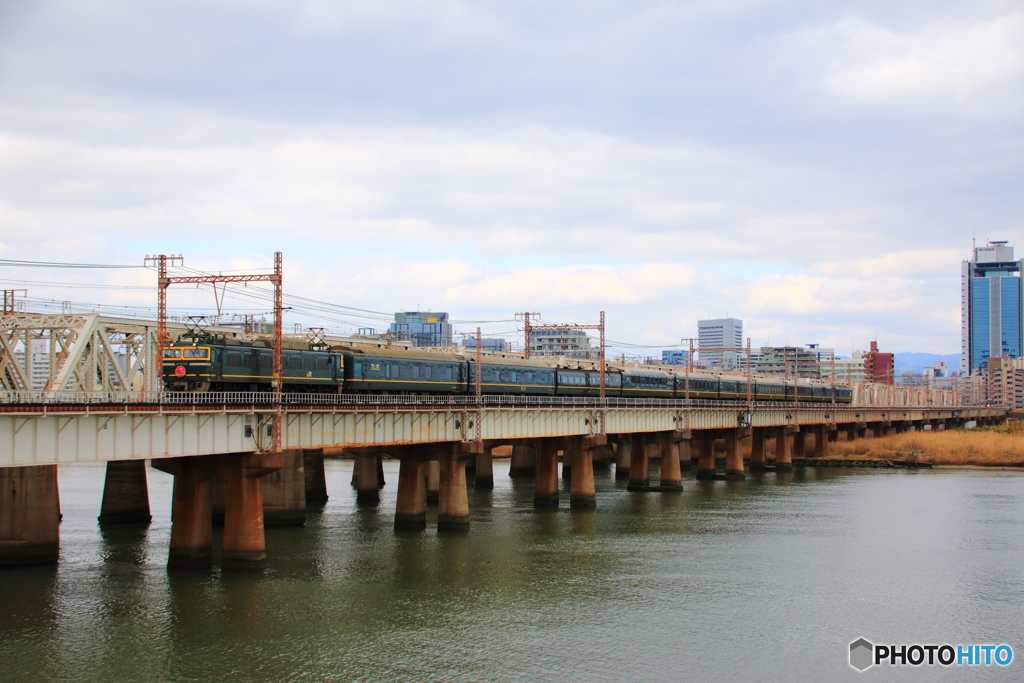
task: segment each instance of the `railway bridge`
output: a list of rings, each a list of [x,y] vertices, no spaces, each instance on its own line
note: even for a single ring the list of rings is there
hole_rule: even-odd
[[[560,476],[570,479],[569,505],[584,508],[601,504],[595,497],[594,466],[612,463],[631,491],[669,494],[681,490],[684,469],[699,479],[744,478],[747,471],[786,471],[795,457],[825,454],[829,441],[879,436],[895,430],[955,428],[969,422],[985,424],[1005,419],[1004,408],[959,405],[932,392],[907,392],[902,405],[860,406],[833,402],[716,402],[691,399],[597,398],[548,396],[403,396],[255,393],[180,393],[164,391],[159,370],[163,334],[185,331],[185,325],[171,321],[165,330],[155,322],[90,315],[43,315],[6,312],[0,316],[0,565],[55,563],[58,553],[60,510],[57,480],[59,465],[107,462],[100,524],[143,523],[150,521],[146,463],[174,476],[169,567],[209,566],[212,555],[214,517],[224,520],[222,570],[256,568],[265,560],[264,524],[303,524],[307,501],[327,500],[323,461],[325,451],[352,455],[359,504],[378,505],[384,455],[401,460],[394,527],[405,530],[425,529],[427,505],[437,502],[439,530],[465,530],[469,527],[468,481],[478,488],[493,486],[493,449],[512,447],[512,474],[533,477],[537,507],[560,505]],[[650,481],[650,461],[661,459],[659,481]],[[235,336],[239,329],[212,327],[207,332]],[[724,471],[716,471],[716,450],[724,450]]]
[[[594,467],[615,461],[616,478],[627,478],[630,491],[670,493],[682,489],[684,469],[698,479],[744,479],[747,471],[792,469],[792,458],[824,455],[830,441],[880,436],[895,431],[956,428],[970,421],[985,425],[1006,419],[1004,408],[955,406],[869,407],[783,403],[727,404],[693,400],[495,396],[365,396],[285,394],[277,404],[269,394],[181,394],[166,392],[56,392],[0,391],[0,565],[56,562],[59,536],[58,465],[106,461],[107,469],[100,523],[143,522],[150,520],[145,463],[175,476],[169,567],[209,566],[212,555],[212,519],[222,512],[224,527],[222,569],[257,568],[265,558],[264,524],[303,524],[307,501],[326,499],[323,452],[347,453],[355,459],[354,478],[359,504],[378,504],[383,456],[400,459],[395,528],[425,529],[430,500],[438,502],[438,530],[465,530],[469,527],[468,481],[483,489],[493,485],[492,460],[494,448],[512,446],[512,474],[533,477],[537,507],[559,506],[560,475],[570,480],[569,504],[573,507],[595,507]],[[281,452],[273,452],[271,437],[275,416],[281,423]],[[650,460],[661,459],[659,481],[650,481]],[[716,471],[716,443],[725,453],[725,471]],[[749,465],[741,454],[740,443],[749,439]]]

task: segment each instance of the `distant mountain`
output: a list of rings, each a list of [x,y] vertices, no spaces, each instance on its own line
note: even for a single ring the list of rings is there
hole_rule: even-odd
[[[924,367],[931,367],[935,362],[943,361],[950,370],[958,370],[960,359],[960,354],[939,354],[915,352],[899,352],[894,355],[895,372],[898,376],[908,370],[914,373],[921,373]]]

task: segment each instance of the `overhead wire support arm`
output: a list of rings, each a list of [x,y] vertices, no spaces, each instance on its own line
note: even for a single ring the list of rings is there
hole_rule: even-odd
[[[282,452],[282,412],[283,366],[282,357],[283,323],[283,255],[279,250],[274,256],[274,272],[267,274],[216,275],[209,274],[182,276],[168,276],[167,271],[168,266],[183,266],[183,259],[181,255],[170,256],[166,255],[146,256],[145,265],[156,265],[158,270],[158,357],[154,364],[156,386],[160,386],[163,349],[170,342],[167,327],[167,288],[172,284],[211,284],[249,282],[270,282],[274,288],[274,327],[272,385],[273,402],[277,409],[273,416],[272,439],[272,453]]]

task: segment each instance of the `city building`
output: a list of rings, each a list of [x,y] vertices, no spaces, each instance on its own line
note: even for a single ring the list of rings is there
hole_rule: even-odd
[[[661,364],[666,365],[686,365],[687,363],[688,351],[684,350],[662,350]]]
[[[1016,359],[1006,356],[1001,357],[990,357],[987,361],[988,395],[988,402],[1009,408],[1024,408],[1024,359]]]
[[[895,381],[895,361],[893,353],[879,353],[876,340],[870,343],[870,351],[864,355],[865,377],[865,381],[889,385],[893,385]]]
[[[505,352],[511,350],[511,344],[502,338],[494,338],[482,337],[480,341],[480,346],[482,350],[487,351]],[[465,349],[475,351],[477,345],[475,336],[467,336],[462,340],[462,345]]]
[[[28,363],[26,364],[24,349],[15,351],[14,356],[17,363],[26,373],[29,383],[29,390],[43,390],[50,376],[50,360],[49,347],[50,343],[48,339],[33,339],[28,342],[29,346],[29,354]]]
[[[830,377],[834,374],[836,381],[850,384],[865,381],[865,374],[864,353],[859,350],[855,350],[850,359],[842,358],[836,358],[827,366],[822,365],[822,374],[826,377]]]
[[[414,346],[424,346],[439,347],[452,346],[452,325],[448,322],[450,314],[442,312],[395,312],[395,322],[390,324],[390,330],[394,338],[411,341]]]
[[[732,368],[736,367],[741,353],[737,351],[717,351],[712,349],[738,349],[744,346],[742,327],[742,320],[731,318],[718,318],[720,319],[698,320],[698,349],[700,364],[707,367]]]
[[[1014,261],[1014,248],[1005,241],[989,241],[986,247],[974,247],[972,260],[962,262],[961,275],[962,341],[960,375],[978,374],[986,366],[989,358],[1007,357],[1015,359],[1021,357],[1024,316],[1022,309],[1021,274],[1024,261]]]
[[[782,347],[761,347],[758,354],[751,354],[751,364],[753,372],[788,377],[819,378],[822,374],[822,370],[817,353],[806,348],[793,346]]]
[[[597,358],[599,350],[591,347],[590,339],[587,335],[585,330],[569,327],[561,328],[547,328],[539,330],[531,330],[529,344],[531,356],[558,356],[582,359]]]

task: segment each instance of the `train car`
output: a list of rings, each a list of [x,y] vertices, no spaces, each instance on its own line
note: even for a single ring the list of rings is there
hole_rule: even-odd
[[[164,349],[162,370],[166,386],[173,391],[205,392],[238,391],[270,391],[273,378],[273,351],[266,342],[211,337],[206,339],[178,340]],[[341,391],[344,373],[339,357],[328,352],[296,349],[282,349],[282,390],[291,393],[337,393]]]
[[[622,371],[622,379],[621,396],[625,398],[675,398],[675,385],[674,376],[667,372],[652,369],[636,370],[630,369]]]
[[[691,374],[687,375],[675,375],[675,389],[674,394],[676,398],[684,399],[688,397],[692,399],[717,400],[719,396],[719,379],[715,377]]]
[[[510,358],[490,357],[482,357],[480,363],[481,392],[485,394],[550,395],[555,395],[557,386],[557,369],[542,361]],[[471,357],[467,359],[468,369],[468,393],[474,393],[476,380],[476,361]]]
[[[754,399],[758,401],[784,401],[786,396],[786,388],[781,381],[774,381],[758,379],[754,381]]]
[[[463,356],[396,349],[338,347],[344,366],[344,393],[375,394],[463,394],[468,392],[469,373],[466,360]]]

